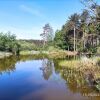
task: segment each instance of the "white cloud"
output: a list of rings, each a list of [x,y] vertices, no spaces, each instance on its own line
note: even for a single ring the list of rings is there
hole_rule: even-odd
[[[39,9],[29,7],[29,6],[24,5],[20,5],[20,9],[23,11],[28,13],[39,17],[43,17],[43,13],[42,15],[41,11],[37,10]]]

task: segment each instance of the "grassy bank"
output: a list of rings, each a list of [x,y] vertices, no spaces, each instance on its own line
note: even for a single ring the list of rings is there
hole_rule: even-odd
[[[71,61],[67,60],[69,61],[66,60],[59,62],[59,65],[65,68],[75,69],[75,70],[83,72],[85,74],[90,74],[91,73],[94,77],[95,79],[100,78],[100,58],[98,57],[94,57],[96,58],[90,58],[92,59],[85,58],[87,59],[83,58],[78,60],[69,60]]]
[[[100,90],[100,57],[96,57],[89,59],[84,57],[78,60],[69,60],[71,61],[67,60],[61,61],[59,62],[59,66],[60,66],[64,68],[70,68],[68,69],[79,71],[83,73],[86,78],[87,76],[89,80],[90,78],[91,82],[95,83],[95,87],[99,90]]]
[[[64,50],[54,49],[56,50],[49,50],[45,51],[41,50],[40,51],[28,50],[24,50],[20,51],[20,55],[38,55],[42,54],[43,55],[47,55],[49,59],[50,58],[55,59],[62,58],[66,58],[66,56],[70,56],[77,55],[77,52],[66,51]],[[8,57],[12,55],[12,53],[6,52],[0,52],[0,58]]]
[[[32,51],[34,50],[29,51],[25,50],[27,51],[22,51],[21,50],[20,55],[31,55],[38,54],[36,55],[41,54],[47,55],[49,58],[57,59],[55,58],[66,58],[66,56],[70,56],[77,55],[77,52],[73,52],[62,50],[61,50],[55,49],[57,50],[53,50],[41,51]]]

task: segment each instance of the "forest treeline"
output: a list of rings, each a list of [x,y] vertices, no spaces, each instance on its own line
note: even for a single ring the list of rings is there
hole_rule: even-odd
[[[96,52],[98,48],[100,45],[100,5],[98,5],[98,4],[93,1],[95,0],[81,0],[81,2],[85,5],[86,9],[83,10],[82,13],[75,13],[70,16],[66,22],[62,27],[61,30],[58,30],[56,31],[54,41],[55,41],[55,45],[61,48],[62,49],[73,51],[84,52]]]
[[[39,50],[39,48],[41,48],[43,44],[43,41],[41,40],[30,40],[20,39],[16,39],[16,35],[12,34],[11,32],[7,32],[5,33],[1,32],[0,35],[0,51],[8,52],[12,52],[14,54],[21,52],[19,51],[29,50],[27,51],[31,50],[29,51],[34,50]]]

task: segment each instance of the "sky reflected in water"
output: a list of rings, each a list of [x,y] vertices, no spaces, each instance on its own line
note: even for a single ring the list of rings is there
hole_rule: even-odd
[[[0,74],[1,72],[0,79],[0,100],[93,100],[99,100],[100,98],[98,97],[92,97],[92,99],[89,97],[83,96],[82,93],[96,93],[96,91],[95,90],[90,88],[85,82],[80,73],[74,73],[74,71],[72,75],[69,71],[69,70],[62,69],[58,67],[55,61],[46,59],[35,59],[27,60],[25,61],[12,58],[11,58],[4,60],[0,60]],[[77,82],[76,80],[74,76],[78,77],[77,78]],[[84,88],[81,87],[86,87]],[[79,79],[79,83],[78,81]]]

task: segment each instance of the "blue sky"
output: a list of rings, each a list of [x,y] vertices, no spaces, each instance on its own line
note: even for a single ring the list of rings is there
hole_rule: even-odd
[[[84,9],[84,7],[80,2],[80,0],[0,0],[0,33],[1,31],[5,32],[10,31],[16,35],[18,39],[41,39],[40,35],[42,32],[42,27],[47,23],[51,23],[49,24],[53,27],[54,31],[61,28],[64,23],[65,25],[65,23],[70,15],[76,12],[79,13]],[[96,0],[98,1],[100,0]]]

